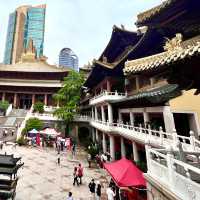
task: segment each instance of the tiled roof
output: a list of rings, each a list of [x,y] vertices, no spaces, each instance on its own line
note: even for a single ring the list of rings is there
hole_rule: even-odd
[[[199,36],[191,39],[184,42],[182,42],[182,37],[178,33],[175,39],[174,37],[173,39],[168,41],[163,49],[168,50],[161,53],[135,60],[129,61],[128,60],[125,64],[124,72],[126,76],[127,75],[133,73],[138,73],[140,72],[154,70],[159,68],[163,66],[169,65],[184,59],[189,58],[195,55],[200,55],[200,38]]]
[[[143,22],[146,21],[146,20],[151,18],[160,12],[164,9],[166,8],[172,3],[178,0],[167,0],[165,1],[161,4],[160,5],[146,11],[142,13],[141,13],[136,17],[138,18],[137,23],[138,24]]]

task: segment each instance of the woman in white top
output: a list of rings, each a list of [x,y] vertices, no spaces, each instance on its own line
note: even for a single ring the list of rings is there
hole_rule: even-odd
[[[108,199],[109,200],[114,200],[115,194],[112,188],[110,187],[108,187],[106,191],[106,192]]]

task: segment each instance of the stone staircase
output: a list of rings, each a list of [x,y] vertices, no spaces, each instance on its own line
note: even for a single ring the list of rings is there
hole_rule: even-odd
[[[4,116],[0,117],[0,140],[5,141],[15,141],[16,139],[17,126],[21,124],[25,117],[27,113],[27,110],[21,109],[13,109],[8,116]],[[5,136],[4,137],[3,133],[6,129],[7,131],[7,135]],[[12,135],[12,131],[14,131],[14,135]]]

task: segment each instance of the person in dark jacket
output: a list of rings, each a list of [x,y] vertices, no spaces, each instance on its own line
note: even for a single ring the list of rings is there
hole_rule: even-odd
[[[99,181],[97,181],[96,190],[96,200],[100,200],[101,198],[101,185]]]
[[[96,185],[94,181],[94,179],[92,179],[88,186],[90,191],[93,198],[94,200],[95,198],[95,191]]]

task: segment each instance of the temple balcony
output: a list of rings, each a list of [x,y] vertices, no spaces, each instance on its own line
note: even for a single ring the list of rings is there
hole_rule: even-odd
[[[200,162],[199,157],[200,153],[196,153],[179,151],[175,152],[169,149],[167,150],[157,150],[153,149],[148,145],[146,145],[146,152],[148,171],[145,177],[150,184],[151,185],[147,184],[147,189],[152,190],[148,187],[151,187],[152,181],[158,187],[162,187],[162,191],[166,194],[169,194],[175,198],[172,199],[180,199],[184,200],[195,199],[200,199],[200,168],[199,170]],[[156,198],[156,193],[152,195]]]
[[[93,127],[104,132],[105,132],[116,135],[116,134],[128,139],[131,140],[135,141],[141,144],[145,144],[145,142],[147,139],[149,140],[151,145],[157,147],[168,147],[169,145],[173,145],[174,149],[177,149],[177,145],[180,141],[181,142],[183,150],[188,151],[200,151],[200,141],[195,138],[194,135],[193,131],[190,131],[190,137],[182,136],[177,134],[176,130],[175,130],[171,133],[164,132],[160,126],[160,130],[153,130],[149,128],[151,127],[145,128],[141,125],[138,127],[127,124],[119,123],[120,122],[114,123],[104,122],[99,120],[95,120],[93,119],[89,116],[84,116],[78,115],[80,116],[75,117],[74,121],[79,122],[88,122]]]
[[[123,99],[127,97],[127,94],[125,93],[120,93],[116,91],[115,92],[111,92],[103,91],[103,92],[96,96],[91,99],[90,99],[89,103],[90,105],[94,105],[99,103],[108,101],[109,102],[114,102],[114,101]]]

